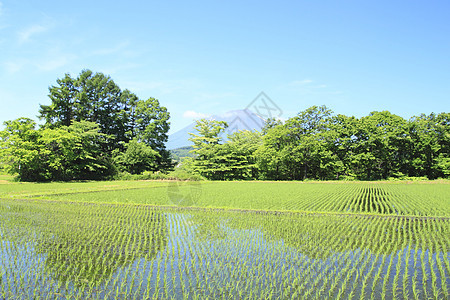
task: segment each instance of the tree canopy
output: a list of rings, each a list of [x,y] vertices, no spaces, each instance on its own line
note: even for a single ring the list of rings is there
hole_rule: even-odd
[[[81,179],[96,179],[106,177],[113,172],[108,156],[103,153],[102,149],[106,141],[106,135],[100,133],[97,124],[85,121],[75,122],[69,126],[64,126],[54,129],[36,129],[36,124],[32,119],[20,118],[16,120],[4,122],[7,128],[1,132],[0,140],[1,150],[1,159],[6,162],[6,169],[9,173],[18,174],[21,180],[26,181],[64,180]]]
[[[88,121],[98,124],[101,132],[107,136],[103,151],[108,152],[118,148],[124,151],[124,144],[135,138],[151,147],[159,153],[157,164],[161,169],[170,167],[169,153],[163,144],[167,141],[170,125],[169,121],[170,115],[166,108],[160,105],[159,101],[153,97],[146,100],[141,100],[134,94],[128,90],[121,90],[117,84],[110,77],[100,73],[94,73],[90,70],[83,70],[77,78],[72,78],[68,73],[61,79],[56,79],[56,85],[49,87],[49,97],[52,101],[50,105],[41,105],[39,118],[45,121],[44,128],[57,128],[63,126],[68,126],[77,121]]]
[[[35,122],[30,119],[24,118],[5,122],[6,128],[0,134],[0,157],[9,172],[19,174],[19,179],[34,181],[47,180],[102,179],[120,170],[136,173],[147,171],[170,170],[173,166],[170,154],[164,147],[168,137],[170,113],[154,98],[142,100],[128,90],[123,90],[108,76],[88,70],[83,70],[76,79],[67,74],[53,85],[49,87],[49,97],[52,102],[48,105],[40,105],[39,118],[46,122],[37,130]]]
[[[373,112],[366,116],[359,118],[336,114],[325,106],[313,106],[284,121],[269,118],[261,131],[241,131],[228,135],[228,141],[223,143],[222,136],[228,126],[226,122],[202,119],[197,122],[194,133],[190,133],[193,144],[192,156],[182,161],[182,168],[191,173],[198,174],[213,180],[296,180],[317,179],[324,180],[347,179],[372,180],[409,177],[446,178],[450,176],[450,113],[445,113],[415,116],[408,120],[387,111]],[[105,179],[119,172],[139,174],[145,171],[166,171],[173,167],[172,157],[165,147],[168,137],[170,113],[154,98],[140,99],[128,89],[122,90],[109,76],[84,69],[75,79],[69,74],[56,80],[56,84],[49,87],[50,105],[40,105],[39,118],[45,122],[39,129],[33,120],[25,118],[4,122],[5,129],[0,132],[0,166],[10,173],[17,174],[20,180],[33,181],[87,179]]]
[[[324,180],[347,179],[372,180],[411,177],[444,178],[450,175],[450,113],[423,115],[406,120],[387,111],[373,112],[361,118],[350,117],[343,115],[336,115],[326,106],[312,106],[283,122],[276,120],[268,120],[262,132],[243,131],[232,134],[226,143],[220,143],[219,134],[226,129],[226,124],[212,120],[199,120],[196,127],[197,134],[192,134],[195,158],[185,161],[185,167],[208,178],[222,180],[243,179],[293,180],[316,179]]]

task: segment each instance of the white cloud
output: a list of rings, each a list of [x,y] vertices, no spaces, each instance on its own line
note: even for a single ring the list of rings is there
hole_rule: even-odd
[[[206,114],[189,110],[183,113],[183,117],[186,118],[195,119],[208,118],[209,116],[210,115]]]
[[[33,25],[23,30],[18,33],[18,37],[19,43],[24,43],[30,40],[34,35],[44,32],[48,30],[48,27],[42,25],[36,24],[37,25]]]

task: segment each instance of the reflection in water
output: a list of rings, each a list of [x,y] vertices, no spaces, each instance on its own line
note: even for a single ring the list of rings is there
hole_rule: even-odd
[[[51,285],[59,291],[55,294],[69,294],[77,291],[87,291],[104,290],[111,282],[119,277],[119,271],[128,268],[141,258],[149,262],[167,245],[167,226],[164,212],[141,207],[125,206],[93,205],[17,202],[0,205],[0,219],[3,225],[0,230],[3,242],[1,249],[2,263],[6,268],[16,268],[16,260],[26,262],[25,257],[39,257],[37,266],[31,267],[37,271],[33,274],[36,283],[35,289],[40,293],[46,294],[47,284]],[[16,271],[1,277],[5,281],[17,280],[13,275]],[[13,291],[18,292],[20,288],[15,287]],[[29,295],[29,290],[23,292]]]
[[[258,213],[167,209],[163,210],[149,207],[1,201],[0,208],[0,298],[18,297],[89,298],[204,298],[230,297],[235,298],[333,298],[339,297],[360,298],[380,298],[383,294],[387,298],[446,298],[450,287],[449,244],[450,222],[445,219],[413,219],[385,217],[337,216],[286,214],[262,214]]]
[[[92,206],[87,209],[83,207],[79,210],[71,208],[67,210],[53,210],[49,221],[41,237],[37,240],[36,253],[46,254],[46,270],[54,275],[55,279],[62,281],[72,281],[76,286],[91,285],[98,285],[106,281],[119,268],[123,268],[137,259],[142,258],[149,261],[153,259],[159,251],[163,249],[167,243],[166,221],[164,214],[158,211],[129,207],[106,207]]]

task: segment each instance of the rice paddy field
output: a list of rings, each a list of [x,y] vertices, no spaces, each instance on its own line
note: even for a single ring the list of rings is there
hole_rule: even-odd
[[[389,299],[448,299],[450,295],[450,185],[448,181],[422,182],[353,182],[349,183],[247,182],[113,181],[109,182],[57,183],[36,184],[0,183],[0,299]]]

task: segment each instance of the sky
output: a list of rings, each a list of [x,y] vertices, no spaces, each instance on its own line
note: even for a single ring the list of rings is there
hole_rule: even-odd
[[[450,1],[214,1],[62,1],[16,1],[0,0],[0,122],[25,117],[37,120],[39,104],[50,104],[47,88],[68,73],[75,77],[85,68],[108,75],[123,89],[129,89],[141,99],[156,97],[171,114],[171,133],[183,128],[197,118],[245,108],[263,91],[282,111],[281,118],[288,118],[313,105],[325,105],[337,113],[360,117],[375,111],[387,110],[408,119],[415,115],[450,111]]]

